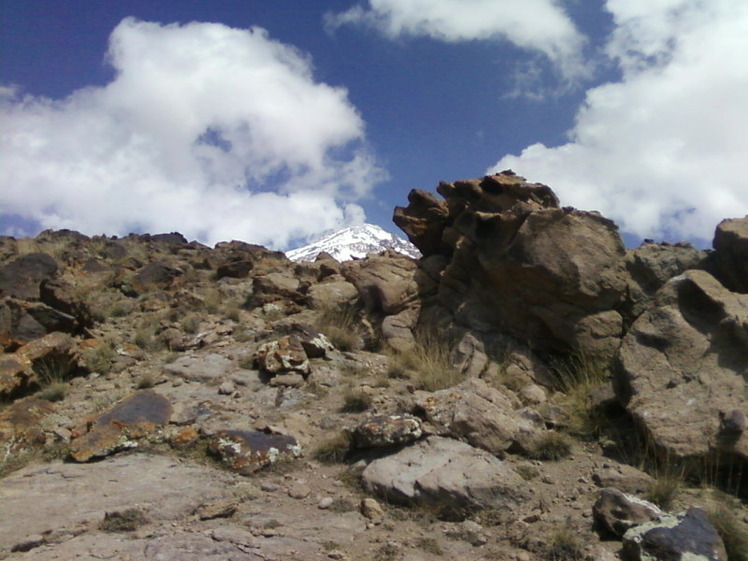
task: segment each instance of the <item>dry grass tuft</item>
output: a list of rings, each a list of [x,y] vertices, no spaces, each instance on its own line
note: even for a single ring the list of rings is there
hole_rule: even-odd
[[[548,431],[543,433],[535,439],[527,455],[532,459],[547,461],[556,461],[561,459],[570,455],[572,451],[572,441],[570,437],[563,433],[552,431]]]
[[[322,463],[327,464],[331,464],[340,463],[344,461],[351,447],[351,434],[347,431],[342,431],[324,441],[318,446],[314,452],[313,457]]]
[[[436,329],[419,329],[415,334],[415,346],[407,352],[396,353],[393,357],[388,370],[388,378],[411,378],[419,389],[430,391],[435,391],[451,387],[463,381],[463,374],[451,365],[451,358],[453,343],[447,334]]]

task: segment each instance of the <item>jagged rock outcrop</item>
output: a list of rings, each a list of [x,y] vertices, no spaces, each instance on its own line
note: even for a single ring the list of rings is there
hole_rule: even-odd
[[[744,430],[726,430],[722,420],[734,411],[748,412],[748,394],[746,390],[748,369],[748,296],[731,292],[705,271],[691,270],[669,281],[657,294],[652,307],[633,324],[623,341],[617,359],[617,375],[614,379],[617,396],[652,440],[656,450],[672,460],[679,459],[703,460],[719,453],[748,460],[748,433]]]
[[[714,248],[715,274],[726,287],[733,291],[746,294],[748,290],[748,215],[744,218],[724,220],[717,226],[713,243]]]
[[[617,309],[625,293],[625,249],[615,224],[596,213],[559,207],[558,199],[549,187],[528,182],[509,171],[480,179],[439,184],[438,192],[447,199],[442,203],[418,191],[411,195],[409,208],[396,208],[394,219],[428,260],[436,255],[448,258],[448,264],[441,274],[439,289],[440,299],[461,324],[479,330],[495,329],[508,333],[538,349],[585,352],[611,357],[623,334],[623,318]]]

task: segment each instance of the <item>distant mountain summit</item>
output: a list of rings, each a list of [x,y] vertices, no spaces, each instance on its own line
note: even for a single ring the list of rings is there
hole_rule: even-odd
[[[364,224],[346,228],[325,236],[305,246],[286,252],[286,256],[291,260],[296,262],[313,261],[319,253],[326,252],[339,261],[344,261],[356,258],[362,258],[371,253],[378,253],[387,249],[392,249],[404,255],[420,259],[421,254],[415,246],[408,241],[392,234],[375,225],[369,224]]]

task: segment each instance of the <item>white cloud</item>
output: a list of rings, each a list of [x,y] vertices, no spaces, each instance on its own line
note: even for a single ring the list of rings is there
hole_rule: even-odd
[[[541,52],[554,62],[566,77],[573,77],[585,73],[580,53],[585,40],[563,9],[559,0],[429,0],[368,0],[368,7],[357,6],[338,14],[328,14],[326,19],[329,26],[334,28],[347,24],[361,24],[371,26],[391,38],[407,36],[425,36],[448,42],[502,39],[510,42],[521,48]]]
[[[506,155],[490,171],[511,168],[532,180],[551,184],[564,204],[598,210],[617,221],[624,231],[647,238],[711,240],[716,225],[722,218],[748,215],[748,185],[745,180],[745,164],[748,153],[748,65],[744,62],[748,47],[748,4],[742,0],[608,0],[607,9],[613,13],[617,27],[607,47],[609,55],[619,63],[623,76],[620,82],[605,84],[589,90],[567,144],[554,148],[535,143],[518,156]]]
[[[125,234],[134,230],[156,232],[177,230],[210,243],[235,238],[282,248],[293,238],[305,237],[363,219],[363,210],[354,202],[366,195],[383,174],[365,147],[363,121],[348,99],[346,90],[315,82],[309,58],[292,47],[273,40],[260,28],[241,30],[207,22],[164,26],[128,18],[113,29],[107,59],[117,74],[107,86],[81,89],[61,101],[22,95],[10,87],[0,88],[3,131],[0,141],[0,209],[36,221],[44,228],[73,228],[88,233]]]

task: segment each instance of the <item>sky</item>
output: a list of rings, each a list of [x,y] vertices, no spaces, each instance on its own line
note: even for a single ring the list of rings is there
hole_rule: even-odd
[[[367,221],[399,234],[391,219],[394,206],[406,206],[410,189],[434,190],[439,182],[477,177],[507,169],[554,188],[563,205],[597,211],[616,221],[630,247],[645,238],[710,246],[715,227],[723,218],[748,216],[748,63],[748,2],[741,0],[288,0],[13,0],[0,3],[0,234],[21,237],[49,228],[70,228],[88,235],[175,232],[208,244],[235,239],[286,250],[335,229]]]

